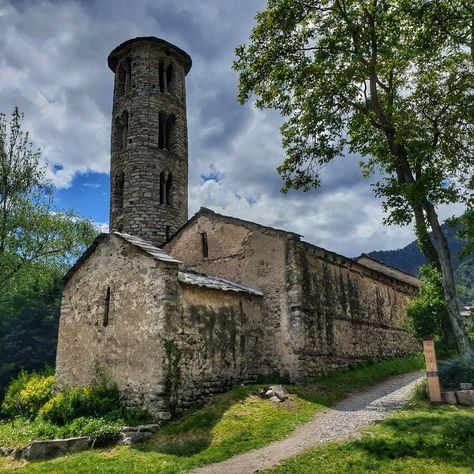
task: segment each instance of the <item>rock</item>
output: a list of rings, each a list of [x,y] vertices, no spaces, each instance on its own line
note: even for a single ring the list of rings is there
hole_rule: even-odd
[[[463,390],[472,390],[474,388],[472,383],[460,383],[460,389]]]
[[[271,401],[277,403],[281,403],[282,401],[281,399],[276,396],[273,396],[268,399]]]
[[[152,433],[147,431],[143,432],[136,431],[132,432],[123,432],[121,433],[117,444],[122,445],[127,445],[129,446],[144,442],[152,436]]]
[[[144,425],[141,425],[137,427],[137,430],[140,432],[147,432],[154,433],[159,429],[161,425],[159,424],[148,424]]]
[[[474,406],[474,390],[463,390],[459,391],[456,391],[457,401],[458,399],[459,404],[470,406]]]
[[[74,437],[76,438],[59,439],[40,441],[34,441],[21,450],[21,452],[15,453],[15,458],[22,458],[29,461],[34,460],[42,460],[49,459],[71,453],[82,451],[88,449],[90,442],[89,437]]]
[[[286,401],[284,400],[288,399],[288,395],[281,385],[274,385],[276,386],[271,386],[270,388],[274,393],[281,401]]]
[[[274,393],[271,389],[267,390],[264,394],[264,395],[266,398],[270,398],[276,395]]]
[[[138,431],[138,427],[137,426],[131,427],[125,426],[127,427],[123,427],[121,430],[122,433],[134,432]]]
[[[14,448],[6,446],[0,446],[0,455],[5,456],[11,456],[11,454],[14,450]]]
[[[458,402],[455,391],[446,391],[441,393],[441,398],[443,403],[449,404],[456,405]]]

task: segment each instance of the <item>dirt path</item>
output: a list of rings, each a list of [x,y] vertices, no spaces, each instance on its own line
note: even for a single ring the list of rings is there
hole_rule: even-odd
[[[323,443],[336,440],[357,434],[364,428],[402,408],[409,399],[422,374],[418,372],[394,377],[365,391],[350,396],[333,407],[317,413],[314,419],[296,430],[283,440],[269,444],[268,446],[239,455],[222,462],[214,464],[192,471],[196,474],[248,474],[267,469],[277,464],[281,461],[294,456],[307,448]]]

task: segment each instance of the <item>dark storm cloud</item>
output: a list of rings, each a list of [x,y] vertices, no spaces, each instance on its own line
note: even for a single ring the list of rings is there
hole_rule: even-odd
[[[58,187],[68,187],[78,172],[108,172],[113,76],[105,63],[109,52],[121,42],[136,36],[159,36],[186,50],[193,57],[193,66],[187,78],[187,93],[190,169],[190,208],[193,213],[203,204],[225,213],[302,233],[308,241],[351,255],[375,248],[398,247],[412,238],[409,230],[385,229],[380,224],[382,212],[367,183],[361,178],[355,157],[337,160],[322,172],[322,189],[308,193],[292,192],[285,196],[280,193],[282,182],[275,170],[284,158],[278,128],[282,120],[276,112],[255,110],[251,104],[241,107],[236,100],[238,76],[232,69],[235,47],[247,40],[257,10],[265,8],[265,0],[134,0],[0,0],[0,111],[8,112],[17,104],[25,113],[26,125],[51,168],[51,175]]]

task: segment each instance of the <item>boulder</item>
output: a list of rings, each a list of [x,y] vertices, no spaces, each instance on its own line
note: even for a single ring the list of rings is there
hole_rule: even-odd
[[[456,405],[458,402],[455,391],[446,391],[441,393],[441,398],[443,403],[449,404]]]
[[[284,401],[288,399],[288,395],[287,393],[281,385],[275,385],[270,387],[270,390],[273,391],[274,395],[280,399],[282,401]]]
[[[152,436],[151,432],[128,431],[126,432],[121,432],[119,439],[117,444],[122,445],[127,445],[129,446],[144,442]]]
[[[270,398],[276,395],[274,393],[273,391],[269,389],[270,390],[265,391],[264,395],[266,398]]]
[[[281,399],[274,395],[275,396],[270,397],[269,400],[275,403],[281,403],[282,401]]]
[[[88,449],[90,442],[89,437],[75,437],[73,438],[59,439],[40,441],[35,441],[29,444],[23,449],[15,454],[15,458],[22,458],[29,461],[34,460],[45,460],[64,455],[81,451]]]
[[[472,383],[460,383],[460,390],[472,390],[474,388]]]
[[[458,399],[459,404],[470,406],[474,406],[474,390],[459,390],[461,391],[456,391],[457,401]]]

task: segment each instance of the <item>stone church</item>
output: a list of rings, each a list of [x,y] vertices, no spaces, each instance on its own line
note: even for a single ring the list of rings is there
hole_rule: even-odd
[[[65,276],[58,341],[56,378],[59,387],[92,384],[99,373],[117,384],[126,403],[147,408],[159,418],[166,419],[193,403],[235,384],[250,383],[269,375],[296,382],[337,367],[368,359],[401,356],[417,349],[416,342],[406,333],[405,304],[418,290],[417,278],[364,256],[354,260],[302,241],[300,235],[223,215],[203,208],[188,221],[187,183],[188,167],[185,78],[191,67],[191,57],[176,46],[153,36],[128,40],[112,51],[107,62],[115,77],[112,123],[110,233],[100,235]]]

